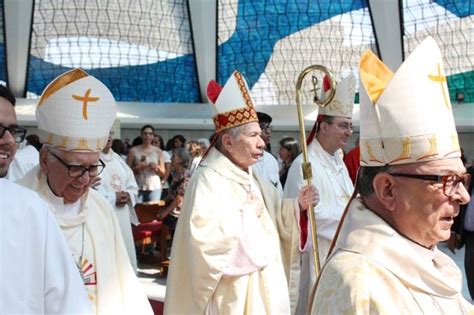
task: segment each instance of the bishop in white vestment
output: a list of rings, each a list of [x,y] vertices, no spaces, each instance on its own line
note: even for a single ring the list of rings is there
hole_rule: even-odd
[[[165,314],[290,314],[289,290],[295,290],[294,280],[299,262],[298,246],[300,241],[300,232],[298,228],[300,209],[307,209],[309,204],[315,204],[317,195],[314,187],[305,187],[297,199],[280,201],[277,191],[270,183],[254,174],[251,167],[261,157],[265,144],[260,135],[261,131],[247,86],[241,74],[235,71],[222,89],[215,81],[209,84],[208,93],[217,113],[214,117],[217,135],[216,146],[211,148],[191,178],[185,194],[173,242],[165,303]]]
[[[341,148],[345,146],[352,133],[351,121],[354,95],[354,76],[350,75],[337,84],[335,97],[329,105],[319,111],[319,118],[309,137],[308,156],[312,171],[312,182],[319,192],[320,200],[314,209],[317,226],[317,235],[320,265],[323,265],[329,252],[329,248],[344,210],[353,191],[353,185],[345,165],[339,153]],[[299,279],[299,292],[291,296],[292,310],[297,314],[306,314],[308,302],[308,297],[316,282],[314,267],[313,248],[311,236],[311,229],[308,229],[308,241],[305,246],[301,248],[301,271]],[[295,160],[289,170],[284,191],[284,198],[294,198],[297,194],[299,188],[305,185],[301,165],[304,161],[301,153]],[[315,136],[316,127],[318,131]]]
[[[99,156],[106,166],[100,176],[101,180],[100,185],[96,188],[100,194],[107,199],[114,209],[118,220],[123,238],[131,264],[135,272],[137,271],[137,262],[135,246],[132,233],[131,224],[136,225],[140,223],[134,208],[138,194],[138,187],[133,172],[121,157],[110,149],[111,138],[104,149]],[[117,200],[117,193],[121,194],[128,194],[125,201]],[[108,147],[108,153],[104,152]]]
[[[462,297],[462,273],[454,262],[436,247],[428,249],[402,236],[382,219],[364,206],[360,200],[356,199],[352,203],[337,242],[334,254],[322,273],[313,307],[314,314],[454,314],[472,314],[474,307]]]
[[[80,69],[75,69],[61,75],[48,85],[40,98],[36,111],[39,138],[43,145],[40,154],[40,164],[29,172],[19,183],[35,191],[46,201],[60,226],[80,271],[90,300],[97,314],[152,314],[152,308],[133,270],[124,243],[117,217],[111,205],[96,191],[90,187],[95,178],[100,175],[104,165],[100,158],[100,152],[106,144],[108,136],[116,115],[116,105],[112,94],[104,84]]]
[[[461,205],[470,201],[467,189],[470,178],[460,158],[461,154],[450,101],[446,94],[447,87],[440,50],[433,38],[428,37],[421,43],[394,74],[370,49],[364,52],[359,63],[361,82],[360,167],[356,185],[358,196],[353,199],[341,223],[341,229],[329,258],[321,272],[311,313],[319,314],[474,314],[474,307],[462,297],[462,274],[454,262],[437,248],[438,243],[449,239],[454,217],[458,215]]]

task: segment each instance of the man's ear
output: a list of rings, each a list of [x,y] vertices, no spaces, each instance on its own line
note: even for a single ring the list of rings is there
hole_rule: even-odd
[[[222,135],[222,140],[221,138],[222,144],[223,146],[226,151],[230,151],[232,149],[233,143],[232,138],[230,134],[225,133],[225,134]]]
[[[376,196],[380,203],[384,205],[387,210],[392,211],[396,210],[396,205],[395,198],[397,186],[394,177],[387,173],[380,173],[375,176],[373,182],[373,186]]]
[[[329,125],[326,121],[322,121],[321,123],[320,121],[320,125],[319,129],[320,128],[319,132],[324,133],[326,133],[327,130]]]
[[[41,172],[46,175],[47,175],[48,171],[48,163],[49,165],[48,156],[48,151],[47,149],[43,147],[40,151],[40,164]]]

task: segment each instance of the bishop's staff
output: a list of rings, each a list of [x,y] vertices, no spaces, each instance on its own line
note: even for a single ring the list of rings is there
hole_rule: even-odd
[[[308,160],[307,148],[304,121],[304,115],[301,100],[301,87],[304,79],[307,74],[313,71],[319,70],[319,71],[324,73],[330,81],[330,88],[329,95],[324,100],[320,100],[317,94],[317,90],[318,80],[316,76],[312,75],[312,80],[314,96],[314,102],[316,106],[324,107],[330,103],[334,97],[336,92],[335,88],[336,84],[330,71],[325,67],[321,65],[311,65],[303,70],[298,77],[296,85],[296,100],[300,133],[303,159],[302,168],[303,178],[308,186],[312,184],[312,173],[311,164]],[[320,268],[319,251],[317,237],[317,227],[314,212],[314,208],[311,204],[308,209],[311,231],[313,247],[313,255],[316,280],[319,276]]]

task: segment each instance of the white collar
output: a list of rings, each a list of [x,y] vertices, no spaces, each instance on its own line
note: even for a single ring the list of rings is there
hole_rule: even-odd
[[[82,204],[81,199],[73,203],[65,203],[63,198],[56,196],[49,186],[48,183],[47,190],[48,198],[52,205],[55,209],[55,213],[56,217],[63,219],[68,220],[75,218],[78,216],[82,207],[81,206]]]

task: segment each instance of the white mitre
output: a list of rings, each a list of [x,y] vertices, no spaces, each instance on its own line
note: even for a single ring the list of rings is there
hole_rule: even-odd
[[[451,158],[461,156],[459,144],[452,111],[440,49],[432,37],[428,37],[419,45],[394,74],[369,50],[362,55],[359,65],[361,81],[360,97],[361,101],[360,118],[360,136],[361,166],[375,166],[403,164]]]
[[[352,118],[354,102],[356,83],[354,75],[351,73],[346,77],[344,78],[336,84],[336,90],[332,100],[326,107],[317,107],[316,109],[305,116],[305,120],[316,121],[319,115]],[[321,99],[324,100],[331,84],[327,77],[325,75],[323,83],[323,88],[321,94]]]
[[[116,117],[116,103],[112,94],[104,84],[81,69],[74,69],[59,76],[48,85],[43,92],[36,109],[36,116],[38,123],[38,132],[41,143],[69,151],[79,151],[88,152],[101,151],[107,142],[108,135]]]
[[[245,79],[241,73],[235,70],[222,88],[216,81],[210,81],[207,88],[208,99],[214,104],[210,107],[213,113],[213,119],[215,127],[217,133],[223,130],[231,128],[251,122],[258,122],[258,118],[254,107],[254,103],[249,92],[249,89]]]
[[[326,106],[319,109],[319,115],[332,116],[341,117],[352,118],[355,93],[356,82],[354,76],[351,72],[349,75],[336,84],[336,90],[335,95],[332,101]],[[324,94],[328,92],[326,90]],[[324,96],[321,97],[324,99]]]

